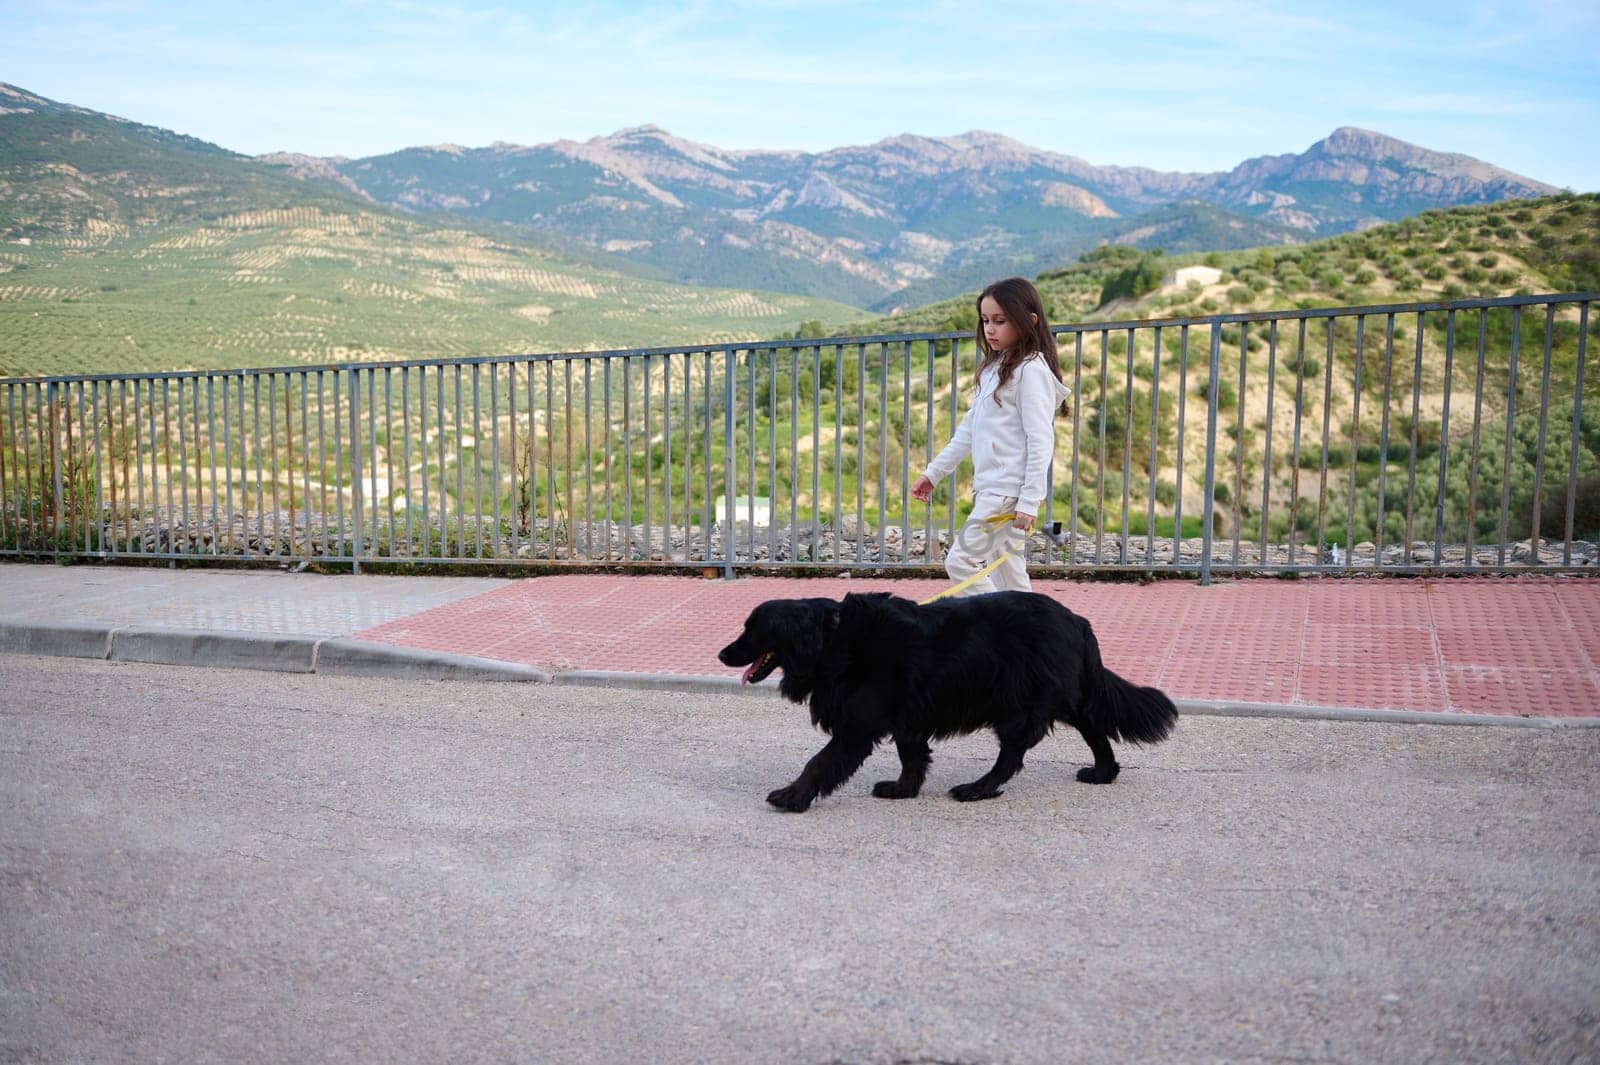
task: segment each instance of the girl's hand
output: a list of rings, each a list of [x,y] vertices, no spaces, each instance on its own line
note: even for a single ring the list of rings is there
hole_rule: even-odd
[[[1026,531],[1032,527],[1037,516],[1020,512],[1015,512],[1013,519],[1013,527],[1019,530]]]
[[[933,482],[927,476],[920,476],[911,489],[911,496],[919,501],[928,502],[931,498],[934,488]]]

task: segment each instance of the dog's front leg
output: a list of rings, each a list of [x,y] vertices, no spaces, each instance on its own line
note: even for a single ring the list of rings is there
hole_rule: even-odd
[[[848,779],[870,755],[877,737],[859,733],[845,733],[834,736],[807,764],[793,783],[770,793],[767,797],[768,802],[788,812],[804,812],[819,795],[827,795]]]
[[[895,734],[894,738],[902,766],[898,780],[885,780],[876,782],[873,789],[873,795],[880,798],[897,799],[917,797],[924,782],[931,760],[931,751],[926,737]]]

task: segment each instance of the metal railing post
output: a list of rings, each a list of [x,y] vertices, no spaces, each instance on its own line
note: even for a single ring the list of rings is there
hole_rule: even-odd
[[[1216,436],[1218,417],[1218,394],[1220,379],[1220,355],[1221,323],[1213,323],[1211,329],[1210,352],[1207,391],[1207,417],[1205,467],[1203,485],[1202,543],[1200,584],[1205,587],[1211,583],[1211,559],[1213,543],[1214,492],[1215,482]]]
[[[736,396],[736,357],[734,347],[725,348],[724,416],[725,468],[723,524],[724,561],[722,566],[724,579],[731,580],[735,577],[734,566],[737,534],[734,526],[736,469],[734,407]]]
[[[352,573],[360,574],[361,556],[364,533],[364,501],[361,485],[362,470],[360,448],[359,370],[348,371],[349,388],[350,434],[349,440],[352,468],[352,503],[355,522],[355,535],[352,545]]]

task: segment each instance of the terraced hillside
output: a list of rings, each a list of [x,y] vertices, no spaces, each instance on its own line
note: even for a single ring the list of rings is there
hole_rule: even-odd
[[[1328,527],[1353,530],[1359,540],[1377,536],[1380,512],[1390,542],[1406,534],[1406,522],[1393,496],[1397,485],[1414,487],[1417,459],[1437,465],[1443,432],[1447,315],[1371,316],[1359,336],[1351,318],[1326,335],[1315,325],[1306,337],[1265,324],[1224,326],[1218,403],[1225,417],[1217,499],[1223,529],[1256,524],[1267,508],[1270,536],[1310,532],[1314,522],[1297,482],[1321,482],[1320,433],[1325,415],[1331,435]],[[1237,313],[1422,302],[1543,292],[1600,291],[1600,196],[1589,194],[1441,211],[1301,246],[1173,257],[1105,246],[1036,279],[1056,322],[1155,321]],[[1150,476],[1134,456],[1127,485],[1131,508],[1147,512],[1150,480],[1156,481],[1156,512],[1198,514],[1204,437],[1185,435],[1181,484],[1174,430],[1178,396],[1204,404],[1209,326],[1192,332],[1187,360],[1181,354],[1182,330],[1166,328],[1158,358],[1150,329],[1087,331],[1077,353],[1084,387],[1079,435],[1097,442],[1102,421],[1111,439],[1110,460],[1122,466],[1120,437],[1131,420],[1135,439],[1149,440],[1153,391],[1159,393],[1157,470]],[[1546,322],[1497,310],[1485,316],[1483,378],[1476,377],[1477,315],[1461,316],[1450,375],[1456,450],[1461,450],[1462,397],[1477,398],[1483,412],[1484,438],[1504,442],[1512,332],[1518,331],[1522,363],[1507,459],[1467,485],[1468,463],[1456,455],[1451,489],[1458,512],[1472,491],[1480,525],[1499,509],[1504,484],[1526,536],[1530,511]],[[1546,472],[1566,489],[1579,325],[1576,306],[1548,322],[1552,352]],[[1600,315],[1591,314],[1580,432],[1580,527],[1592,538],[1600,533],[1600,375],[1593,370]],[[897,316],[850,323],[845,333],[974,328],[974,293]],[[1214,282],[1176,282],[1177,269],[1210,263],[1220,274]],[[1106,495],[1120,524],[1123,483],[1120,469],[1107,469]],[[1102,498],[1097,456],[1079,467],[1095,500]],[[1305,416],[1298,444],[1289,428],[1297,399]],[[1264,469],[1269,409],[1273,409],[1271,470]],[[1058,456],[1070,445],[1072,428],[1062,420]]]
[[[464,356],[753,339],[782,332],[809,317],[837,318],[852,312],[842,305],[787,295],[680,287],[579,264],[521,242],[377,212],[298,207],[238,212],[204,224],[110,229],[0,244],[0,375],[84,373]]]
[[[823,300],[737,289],[703,290],[653,280],[597,252],[565,252],[551,242],[471,219],[424,217],[376,205],[357,191],[303,180],[290,167],[257,161],[189,137],[49,100],[0,83],[0,376],[250,366],[363,359],[414,358],[743,339],[772,335],[808,317],[837,318],[850,308]]]

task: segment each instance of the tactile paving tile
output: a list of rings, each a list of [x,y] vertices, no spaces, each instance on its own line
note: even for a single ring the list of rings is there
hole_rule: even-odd
[[[1281,582],[1238,582],[1207,589],[1197,589],[1184,618],[1189,626],[1203,626],[1247,622],[1298,627],[1304,619],[1306,611],[1306,597],[1304,592],[1283,587]]]
[[[1355,580],[1333,586],[1323,585],[1312,589],[1308,598],[1306,619],[1309,626],[1329,625],[1426,626],[1433,624],[1428,599],[1422,589],[1390,581]]]
[[[1175,655],[1164,665],[1157,683],[1172,698],[1261,703],[1290,703],[1294,701],[1299,666],[1296,662],[1276,663],[1244,659],[1201,657],[1179,657]]]
[[[1170,656],[1173,634],[1159,633],[1125,637],[1101,635],[1097,632],[1102,659],[1105,666],[1127,679],[1141,685],[1157,684],[1163,668]]]
[[[1141,630],[1175,628],[1182,624],[1188,610],[1188,603],[1167,598],[1131,599],[1125,593],[1122,599],[1087,603],[1072,599],[1056,597],[1070,609],[1089,619],[1097,633],[1119,628]]]
[[[1437,658],[1433,630],[1418,626],[1388,626],[1345,624],[1308,625],[1304,633],[1302,656],[1303,662],[1326,665],[1342,664],[1355,665],[1366,663],[1388,665],[1436,664]]]
[[[1567,670],[1587,668],[1582,640],[1576,630],[1564,625],[1549,625],[1536,628],[1509,626],[1496,628],[1478,627],[1469,628],[1443,627],[1436,630],[1440,653],[1445,665],[1476,665],[1528,669]]]
[[[1226,660],[1269,662],[1296,662],[1300,660],[1302,634],[1300,625],[1250,623],[1212,626],[1186,626],[1178,632],[1172,648],[1172,658],[1185,660],[1203,658]]]
[[[1520,585],[1514,580],[1443,589],[1429,597],[1433,623],[1439,627],[1476,628],[1503,628],[1510,631],[1566,624],[1566,613],[1552,588]]]
[[[1360,661],[1335,664],[1305,663],[1301,665],[1296,702],[1313,705],[1440,712],[1446,710],[1445,683],[1441,670],[1433,665],[1383,665]]]
[[[1600,712],[1600,683],[1591,671],[1524,669],[1472,665],[1446,667],[1451,709],[1457,712],[1535,716],[1593,716]]]
[[[1557,590],[1557,599],[1572,625],[1578,641],[1584,650],[1592,668],[1600,669],[1600,580],[1588,579]]]

